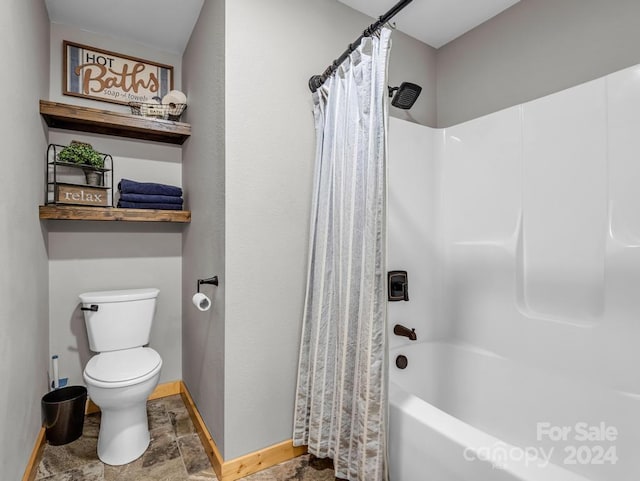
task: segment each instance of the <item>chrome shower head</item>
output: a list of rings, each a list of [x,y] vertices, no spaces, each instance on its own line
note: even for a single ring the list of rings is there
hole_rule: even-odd
[[[401,109],[410,109],[417,99],[420,94],[422,89],[419,85],[407,82],[403,82],[399,87],[388,87],[389,91],[389,96],[392,97],[391,105]]]

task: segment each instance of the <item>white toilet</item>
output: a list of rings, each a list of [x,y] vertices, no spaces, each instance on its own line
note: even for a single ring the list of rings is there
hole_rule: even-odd
[[[150,440],[146,408],[147,399],[158,383],[162,362],[160,355],[155,350],[144,346],[148,343],[159,289],[154,288],[89,292],[79,295],[84,313],[90,349],[99,353],[91,358],[85,367],[83,375],[89,397],[101,410],[101,421],[97,450],[99,459],[108,465],[120,465],[128,463],[141,456],[147,448]]]

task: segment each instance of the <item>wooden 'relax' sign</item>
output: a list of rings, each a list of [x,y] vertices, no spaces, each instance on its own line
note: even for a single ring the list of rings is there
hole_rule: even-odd
[[[57,184],[55,194],[55,203],[60,204],[69,204],[95,206],[100,206],[102,207],[109,206],[108,191],[104,188],[97,188],[86,186],[82,186],[67,184]]]

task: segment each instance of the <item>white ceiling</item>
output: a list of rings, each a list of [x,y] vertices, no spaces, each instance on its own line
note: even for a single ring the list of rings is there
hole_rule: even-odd
[[[520,0],[414,0],[393,19],[399,30],[424,42],[433,47],[438,48],[488,20],[516,3]],[[393,7],[399,0],[338,0],[350,7],[377,19]]]
[[[100,34],[124,38],[167,52],[183,54],[205,0],[45,0],[50,20],[55,23],[62,23]],[[496,15],[520,0],[415,0],[394,18],[398,29],[434,47],[438,48]],[[339,0],[339,1],[376,19],[396,4],[398,0]]]
[[[125,38],[160,50],[182,55],[185,49],[205,0],[108,0],[45,0],[51,22],[74,26],[91,32]]]

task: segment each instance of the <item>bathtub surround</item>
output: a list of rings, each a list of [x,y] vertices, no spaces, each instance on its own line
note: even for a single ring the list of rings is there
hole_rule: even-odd
[[[336,476],[354,481],[380,481],[386,478],[386,256],[385,190],[386,186],[387,58],[390,45],[391,29],[383,27],[378,35],[364,38],[361,44],[338,68],[339,74],[330,77],[313,95],[317,144],[312,202],[308,269],[295,409],[294,446],[305,446],[315,456],[333,458]]]
[[[557,93],[439,131],[391,119],[390,158],[390,212],[389,259],[394,269],[407,268],[412,284],[411,302],[390,305],[390,320],[416,329],[420,343],[395,338],[395,354],[408,357],[407,370],[391,369],[391,463],[391,474],[404,481],[421,480],[425,463],[412,464],[411,459],[429,460],[441,481],[475,480],[488,481],[521,479],[542,480],[636,481],[640,466],[635,450],[640,443],[640,390],[637,382],[638,350],[638,247],[640,236],[638,180],[640,66],[635,66]],[[509,470],[497,470],[476,458],[493,450],[493,464],[499,464],[500,447],[531,447],[541,456],[551,454],[549,466],[520,466],[514,456]],[[407,140],[413,135],[417,140],[432,136],[434,145],[422,154],[429,166],[415,171],[414,184],[428,187],[421,192],[401,180],[417,154],[403,156],[394,139]],[[615,436],[585,441],[579,430],[601,427]],[[417,268],[430,288],[416,289],[411,257],[417,258]],[[422,295],[431,296],[425,313],[409,309]],[[597,444],[610,454],[603,463],[592,461]],[[421,214],[435,213],[430,229],[422,229]],[[569,428],[566,440],[549,435],[548,430]],[[571,449],[579,449],[588,460],[571,463]],[[409,376],[417,366],[419,378],[433,381],[423,383]]]
[[[439,293],[437,251],[436,240],[431,234],[436,218],[436,210],[432,198],[436,193],[438,173],[435,160],[436,150],[440,143],[440,136],[437,130],[390,117],[389,122],[388,229],[388,270],[406,270],[408,274],[410,301],[388,302],[389,348],[403,345],[410,341],[392,334],[394,324],[400,324],[416,331],[419,342],[441,338],[446,331],[446,324],[437,311]]]

